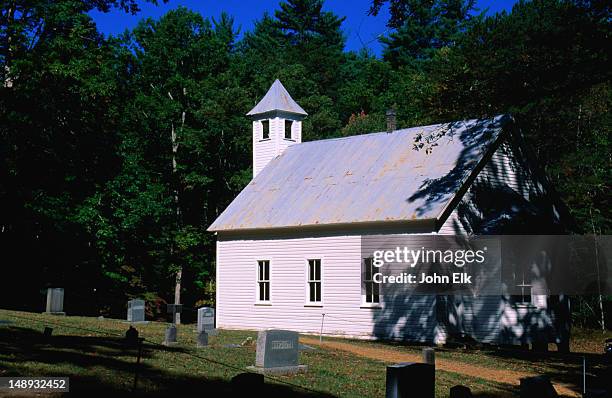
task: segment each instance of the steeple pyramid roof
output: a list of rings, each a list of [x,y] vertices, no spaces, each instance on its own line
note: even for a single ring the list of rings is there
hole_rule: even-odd
[[[280,81],[276,79],[266,94],[256,106],[247,113],[247,117],[270,112],[279,111],[306,116],[307,114],[302,107],[295,102]]]

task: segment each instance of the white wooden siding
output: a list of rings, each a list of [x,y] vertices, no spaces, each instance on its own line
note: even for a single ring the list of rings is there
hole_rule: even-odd
[[[484,186],[491,190],[507,187],[513,190],[528,201],[543,194],[543,187],[523,157],[516,153],[522,151],[517,143],[507,138],[493,154],[478,175],[470,188],[465,194],[461,201],[461,206],[469,208],[471,214],[479,214],[479,210],[473,204],[474,191],[473,187]],[[451,213],[438,232],[446,235],[463,234],[471,234],[472,230],[468,220],[459,214],[458,205]]]
[[[436,326],[435,307],[435,296],[418,296],[407,298],[403,304],[395,303],[392,311],[384,311],[386,303],[382,300],[382,308],[369,308],[362,303],[361,286],[361,235],[337,235],[331,236],[293,237],[265,239],[244,238],[240,239],[219,237],[218,245],[217,290],[217,326],[221,328],[257,330],[271,328],[279,328],[319,334],[321,326],[322,314],[325,313],[324,334],[365,337],[403,338],[409,334],[419,341],[431,340]],[[310,258],[322,258],[322,286],[323,294],[321,306],[310,306],[306,304],[306,261]],[[255,272],[257,260],[270,260],[271,284],[271,305],[259,305],[256,301],[256,283]]]
[[[262,119],[270,121],[270,138],[263,141],[262,136],[263,131],[262,120],[253,121],[253,178],[275,157],[283,153],[286,148],[294,144],[301,142],[301,121],[294,120],[292,130],[293,140],[288,140],[284,138],[284,118],[277,117],[269,119]]]
[[[255,177],[267,164],[270,160],[276,156],[276,143],[274,138],[275,132],[274,124],[273,120],[270,120],[270,138],[265,140],[262,139],[263,128],[260,120],[253,122],[253,176]]]
[[[474,203],[475,187],[485,187],[484,192],[492,192],[498,189],[511,189],[527,201],[531,201],[545,194],[543,185],[528,163],[526,154],[515,136],[510,136],[503,141],[480,172],[458,205],[451,213],[437,233],[448,235],[473,233],[470,218],[460,215],[468,213],[480,219],[485,218]],[[547,296],[538,296],[535,307],[518,308],[512,305],[505,296],[487,296],[481,297],[455,296],[449,303],[449,311],[458,315],[458,324],[453,332],[464,332],[480,342],[493,343],[502,341],[508,343],[518,343],[525,333],[521,324],[526,316],[536,315],[544,328],[552,326],[552,321],[542,308],[546,308]]]

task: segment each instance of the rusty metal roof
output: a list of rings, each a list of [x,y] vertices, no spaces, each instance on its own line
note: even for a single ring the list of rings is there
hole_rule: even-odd
[[[444,210],[498,138],[505,125],[512,119],[508,116],[502,115],[489,119],[478,119],[398,130],[391,133],[384,132],[301,143],[291,146],[281,155],[273,159],[243,190],[210,227],[208,231],[245,230],[355,223],[438,219]],[[415,138],[420,135],[424,139],[429,136],[442,135],[429,153],[424,149],[415,149]]]
[[[247,113],[247,116],[251,116],[277,111],[287,112],[299,115],[306,116],[307,114],[292,98],[280,81],[276,79],[266,94],[256,106]]]

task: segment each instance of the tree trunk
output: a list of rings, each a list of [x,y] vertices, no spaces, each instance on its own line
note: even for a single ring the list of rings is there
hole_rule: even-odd
[[[16,8],[16,1],[12,1],[7,11],[7,34],[6,43],[5,66],[4,65],[5,73],[5,78],[3,83],[4,87],[9,88],[13,86],[13,82],[10,76],[10,72],[13,55],[13,48],[14,20]]]
[[[172,124],[171,132],[172,148],[172,172],[174,188],[173,186],[174,193],[173,191],[175,209],[176,223],[176,230],[180,229],[180,218],[179,195],[177,176],[177,157],[178,147],[177,136],[174,124]],[[175,278],[175,285],[174,304],[180,304],[181,300],[181,289],[182,269],[182,265],[178,264],[174,264],[178,267]],[[181,324],[181,313],[176,313],[176,324]],[[175,251],[171,249],[171,255],[174,261],[175,257]],[[183,124],[184,122],[184,112],[183,114]],[[174,241],[171,246],[174,247]]]
[[[598,302],[601,316],[600,321],[601,329],[604,334],[606,329],[605,326],[605,315],[603,305],[603,298],[601,290],[601,285],[599,263],[597,233],[592,213],[592,208],[590,208],[589,211],[591,218],[592,226],[594,237],[594,242],[595,260],[597,273],[598,295]]]

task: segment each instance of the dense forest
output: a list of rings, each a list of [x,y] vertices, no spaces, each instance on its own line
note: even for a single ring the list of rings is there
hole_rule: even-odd
[[[244,115],[261,98],[275,78],[280,79],[297,102],[310,114],[303,124],[305,141],[384,130],[384,111],[395,106],[400,127],[511,113],[573,218],[572,232],[606,234],[612,233],[610,193],[611,149],[611,7],[609,1],[520,0],[511,11],[488,16],[475,9],[475,0],[373,0],[369,13],[375,16],[384,6],[391,10],[382,58],[366,50],[346,52],[343,17],[322,9],[323,0],[287,0],[271,15],[261,15],[251,31],[240,32],[231,15],[223,14],[209,19],[180,6],[157,20],[143,19],[134,29],[116,37],[102,36],[88,12],[118,8],[128,13],[139,13],[137,0],[0,0],[0,241],[2,245],[2,307],[42,309],[41,290],[50,285],[66,287],[67,307],[80,312],[123,311],[127,297],[143,297],[154,303],[173,302],[178,281],[182,300],[189,307],[214,303],[214,236],[205,230],[251,178],[251,123]]]

